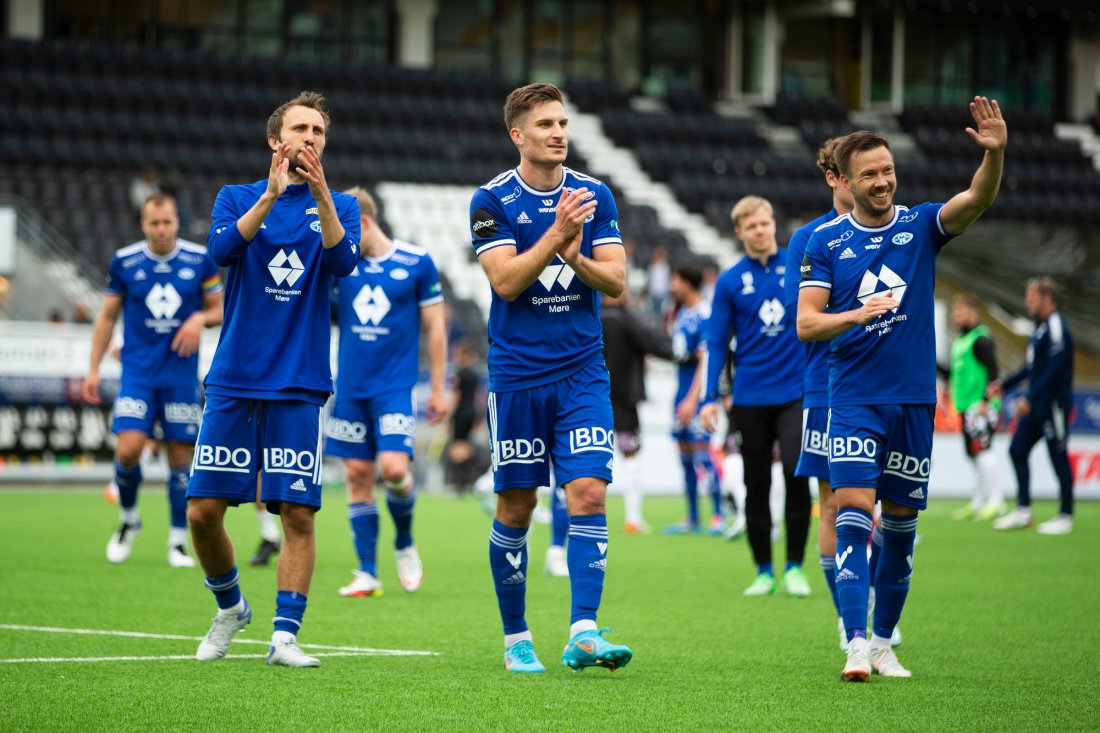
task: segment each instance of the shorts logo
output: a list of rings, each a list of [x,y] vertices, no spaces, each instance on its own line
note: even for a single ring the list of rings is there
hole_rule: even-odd
[[[368,322],[373,325],[377,325],[381,322],[391,309],[391,303],[381,285],[377,285],[372,288],[370,285],[364,285],[354,299],[352,306],[361,324],[365,326]]]
[[[382,414],[379,418],[379,435],[398,435],[413,436],[415,432],[415,427],[416,421],[414,416],[397,413]]]
[[[570,452],[574,454],[582,452],[595,451],[600,451],[614,454],[614,431],[597,426],[579,428],[572,430],[569,437]]]
[[[268,264],[268,268],[276,284],[280,286],[285,283],[288,287],[292,287],[304,273],[304,266],[295,250],[291,250],[289,257],[281,248]]]
[[[199,470],[222,471],[227,472],[248,473],[252,460],[250,451],[244,448],[233,449],[223,446],[201,445],[196,446],[194,469]]]
[[[520,438],[496,441],[493,445],[493,460],[494,466],[501,466],[511,464],[529,464],[544,463],[546,459],[546,445],[544,441],[538,438],[530,440]]]
[[[202,412],[198,404],[190,403],[170,402],[165,404],[165,420],[168,422],[188,424],[199,424]]]
[[[809,453],[820,455],[827,455],[828,445],[828,439],[826,433],[816,430],[807,429],[804,431],[803,444],[803,451]]]
[[[285,473],[313,477],[317,463],[316,454],[308,450],[298,451],[288,448],[264,448],[263,453],[264,462],[263,469],[264,473]]]
[[[342,419],[330,417],[326,424],[326,436],[333,439],[349,442],[355,442],[360,443],[365,442],[367,431],[366,425],[362,422],[356,421],[354,422]]]
[[[896,451],[891,451],[888,455],[884,472],[911,481],[922,483],[927,483],[930,472],[930,458],[919,459]],[[923,490],[919,488],[920,496],[909,495],[913,498],[924,499]]]
[[[147,416],[148,408],[146,401],[129,397],[121,397],[115,401],[114,409],[116,417],[123,417],[143,419]]]
[[[877,442],[870,438],[860,438],[855,436],[832,438],[831,460],[869,462],[874,462],[878,446]]]
[[[305,485],[303,479],[299,478],[291,484],[289,488],[292,490],[303,492],[307,491],[307,487]]]
[[[182,298],[171,283],[163,285],[157,282],[151,289],[145,300],[145,304],[154,318],[167,320],[172,318],[182,304]]]

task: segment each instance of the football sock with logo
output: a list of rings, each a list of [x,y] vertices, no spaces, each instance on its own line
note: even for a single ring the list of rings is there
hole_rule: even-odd
[[[591,621],[594,627],[604,585],[608,539],[606,514],[574,515],[570,517],[569,538],[567,557],[571,589],[571,625],[581,621]]]
[[[136,507],[138,490],[143,478],[142,469],[140,463],[128,467],[124,466],[116,459],[114,463],[115,477],[115,482],[118,488],[120,513],[124,522],[135,524],[138,518]]]
[[[867,616],[870,581],[866,548],[872,529],[872,514],[853,507],[844,507],[839,510],[837,518],[837,554],[835,560],[835,584],[841,613],[849,641],[856,636],[866,637]]]
[[[694,461],[699,470],[701,470],[706,478],[709,493],[712,503],[713,514],[722,515],[721,481],[709,450],[697,450],[694,455]]]
[[[528,528],[515,528],[507,526],[495,519],[490,532],[489,559],[505,635],[516,634],[528,630],[525,618],[525,600],[527,561],[527,541]]]
[[[871,535],[869,549],[868,568],[869,572],[868,577],[870,578],[872,588],[883,546],[883,536],[880,518],[879,522],[875,522]]]
[[[569,528],[569,516],[565,498],[565,492],[563,488],[556,488],[552,494],[552,539],[551,544],[557,546],[564,547],[566,543],[566,539]]]
[[[206,577],[204,583],[214,594],[219,609],[232,609],[241,601],[242,596],[239,586],[239,577],[237,568],[234,564],[231,570],[222,575],[211,577]]]
[[[837,592],[835,576],[835,557],[832,555],[820,554],[820,564],[838,616],[840,615],[840,605]]]
[[[376,553],[379,524],[378,510],[376,502],[358,502],[349,504],[348,508],[353,542],[359,561],[361,571],[376,577]]]
[[[411,473],[407,473],[403,479],[395,484],[386,483],[387,493],[387,506],[395,525],[396,532],[395,543],[395,549],[402,550],[414,544],[412,534],[412,525],[416,496],[416,489],[412,485],[412,478]]]
[[[687,500],[688,518],[689,523],[694,527],[699,525],[698,510],[698,476],[693,455],[689,453],[681,453],[680,458],[685,480],[685,495]]]
[[[167,486],[170,509],[170,526],[174,529],[187,529],[187,492],[190,469],[188,465],[183,467],[169,468],[169,474]]]
[[[900,618],[910,585],[917,521],[917,516],[882,514],[881,519],[883,546],[874,578],[876,602],[873,617],[873,630],[876,635],[889,638]]]
[[[307,604],[307,596],[290,590],[278,590],[276,598],[276,610],[273,622],[275,632],[285,632],[296,636],[300,629]]]

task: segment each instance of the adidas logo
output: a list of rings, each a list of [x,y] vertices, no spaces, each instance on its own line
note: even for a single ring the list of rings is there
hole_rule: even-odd
[[[857,575],[849,569],[846,568],[836,575],[835,582],[848,581],[853,581],[859,579]]]
[[[923,487],[919,487],[911,492],[910,492],[908,496],[915,499],[924,499],[925,497]]]
[[[846,247],[841,254],[839,258],[841,260],[847,259],[851,259],[856,257],[856,255],[850,247]]]
[[[602,571],[606,572],[606,558],[601,559],[590,563],[588,567]]]
[[[526,213],[525,211],[522,211],[517,219],[517,224],[528,224],[532,222],[532,221]]]
[[[294,249],[288,256],[282,248],[268,264],[269,271],[278,286],[285,283],[288,287],[293,286],[304,273],[304,266]]]
[[[504,585],[516,585],[525,583],[526,577],[522,571],[518,571],[501,582]]]
[[[292,490],[305,492],[307,489],[304,483],[303,479],[299,478],[299,479],[292,483],[289,488]]]
[[[147,275],[144,270],[139,270],[135,276],[135,281],[142,281],[147,279]]]

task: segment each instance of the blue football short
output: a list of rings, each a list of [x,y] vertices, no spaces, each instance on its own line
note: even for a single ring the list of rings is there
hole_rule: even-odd
[[[697,411],[691,421],[686,425],[682,425],[677,422],[675,412],[673,416],[673,428],[671,432],[672,438],[678,442],[693,443],[709,443],[710,436],[703,427],[699,412]]]
[[[265,400],[208,395],[192,464],[188,496],[225,498],[233,505],[255,501],[257,472],[262,472],[262,498],[271,513],[277,514],[282,501],[321,508],[321,406],[297,400]]]
[[[829,417],[830,475],[832,488],[877,488],[877,498],[920,510],[926,509],[927,504],[934,421],[934,405],[882,405],[878,406],[844,406],[831,408]]]
[[[165,440],[193,443],[198,433],[202,410],[198,382],[185,386],[155,388],[128,384],[123,380],[113,407],[112,432],[137,431],[153,437],[155,423],[160,423]]]
[[[803,426],[801,451],[795,474],[801,477],[812,477],[826,480],[830,480],[830,474],[828,444],[828,429],[829,411],[827,407],[803,408]]]
[[[602,358],[595,358],[577,372],[555,383],[525,390],[489,394],[488,420],[495,491],[550,485],[550,469],[552,461],[557,484],[564,485],[577,478],[590,477],[611,482],[615,441],[608,372]]]
[[[412,390],[403,389],[368,398],[341,400],[338,395],[325,422],[325,451],[329,456],[373,461],[378,452],[401,452],[413,457],[416,419]]]

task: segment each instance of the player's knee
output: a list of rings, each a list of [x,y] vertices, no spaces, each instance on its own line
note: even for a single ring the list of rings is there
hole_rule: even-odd
[[[533,490],[514,489],[501,492],[497,494],[497,505],[496,518],[507,526],[518,527],[525,527],[530,525],[531,517],[537,503],[537,492]]]
[[[409,476],[408,458],[402,454],[397,456],[384,456],[380,462],[380,467],[382,479],[386,486],[387,490],[399,493],[405,493],[411,486],[411,482],[407,480]]]
[[[311,507],[283,502],[281,506],[280,516],[285,534],[303,536],[312,535],[314,528],[314,512]]]
[[[206,502],[192,500],[188,502],[187,513],[187,520],[192,529],[197,532],[205,532],[217,528],[221,518],[220,512],[213,506]]]
[[[576,515],[601,514],[606,512],[606,483],[598,479],[586,478],[572,481],[566,488],[570,515]]]

